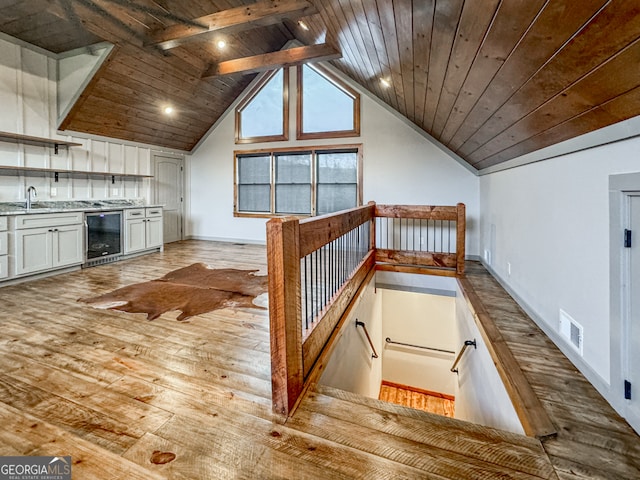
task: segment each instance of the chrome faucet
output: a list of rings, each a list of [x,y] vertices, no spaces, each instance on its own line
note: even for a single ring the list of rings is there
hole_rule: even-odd
[[[26,208],[27,210],[31,209],[32,199],[31,195],[33,192],[33,198],[37,197],[37,191],[35,187],[30,185],[27,189],[26,202]]]

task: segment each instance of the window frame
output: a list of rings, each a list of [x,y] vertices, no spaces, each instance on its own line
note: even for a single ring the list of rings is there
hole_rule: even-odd
[[[336,152],[355,150],[356,156],[357,179],[356,196],[356,206],[361,206],[363,202],[363,144],[343,144],[339,145],[301,146],[281,148],[268,148],[249,150],[234,150],[234,198],[233,213],[234,217],[253,218],[293,217],[306,218],[316,216],[317,204],[317,162],[317,153]],[[311,159],[311,214],[295,214],[275,213],[275,189],[276,185],[275,168],[275,160],[276,154],[311,153]],[[270,160],[270,179],[271,183],[270,212],[247,212],[238,210],[239,200],[239,179],[238,158],[243,156],[260,155],[269,154]]]
[[[264,142],[287,141],[289,137],[289,68],[283,67],[282,68],[271,70],[265,73],[249,92],[235,108],[235,144],[241,144],[260,143]],[[241,127],[241,117],[244,110],[281,69],[283,73],[283,97],[282,101],[283,107],[283,117],[282,134],[278,135],[274,135],[250,137],[241,137],[242,128]]]
[[[296,139],[299,140],[354,137],[360,137],[360,94],[320,65],[305,64],[297,66],[296,105]],[[303,117],[303,99],[304,95],[303,74],[302,70],[304,66],[312,69],[347,95],[353,99],[353,118],[354,128],[351,130],[347,130],[320,132],[304,132]]]

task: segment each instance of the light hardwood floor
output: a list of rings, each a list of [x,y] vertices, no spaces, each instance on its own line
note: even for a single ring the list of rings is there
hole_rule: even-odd
[[[506,328],[507,339],[514,342],[514,351],[561,430],[558,439],[542,444],[537,440],[402,407],[319,386],[310,391],[293,417],[285,423],[271,412],[268,312],[255,309],[224,309],[177,323],[175,311],[148,323],[143,315],[93,309],[76,299],[162,276],[170,271],[200,261],[217,268],[259,268],[266,274],[265,247],[258,246],[189,241],[167,245],[165,252],[0,289],[2,324],[0,351],[0,455],[72,455],[74,479],[186,479],[255,478],[314,479],[355,478],[499,479],[560,478],[639,478],[640,441],[549,343],[534,336],[529,344],[519,341],[522,326]],[[503,296],[482,268],[470,268],[469,279],[492,301]],[[577,388],[569,403],[559,401],[567,383]],[[500,312],[516,310],[505,300],[500,300]]]

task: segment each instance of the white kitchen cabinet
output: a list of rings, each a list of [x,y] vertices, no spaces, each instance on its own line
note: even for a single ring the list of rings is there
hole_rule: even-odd
[[[145,230],[146,238],[146,244],[147,248],[158,248],[163,246],[163,213],[162,208],[158,207],[145,209],[146,224]]]
[[[8,234],[7,230],[8,226],[7,217],[0,217],[0,279],[5,279],[9,277],[8,264]]]
[[[15,262],[15,276],[24,275],[81,264],[84,258],[83,251],[83,239],[82,214],[74,213],[66,213],[62,214],[50,214],[28,215],[17,217],[14,234]]]
[[[130,209],[125,211],[124,248],[124,253],[128,254],[140,252],[146,250],[161,248],[163,244],[163,235],[162,212],[162,208],[141,208],[139,209]]]

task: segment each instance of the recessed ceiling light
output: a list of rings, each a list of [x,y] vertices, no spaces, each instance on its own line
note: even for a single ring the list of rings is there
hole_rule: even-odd
[[[226,46],[227,45],[225,41],[223,40],[218,40],[216,43],[217,47],[220,49],[224,49]]]
[[[308,31],[309,29],[308,25],[304,22],[301,20],[297,22],[298,24],[303,30]]]
[[[381,77],[380,82],[384,88],[389,88],[391,86],[391,82],[388,80],[384,78],[382,78]]]
[[[167,115],[168,115],[172,114],[174,110],[173,107],[169,106],[165,106],[167,107],[164,107],[163,112]]]

